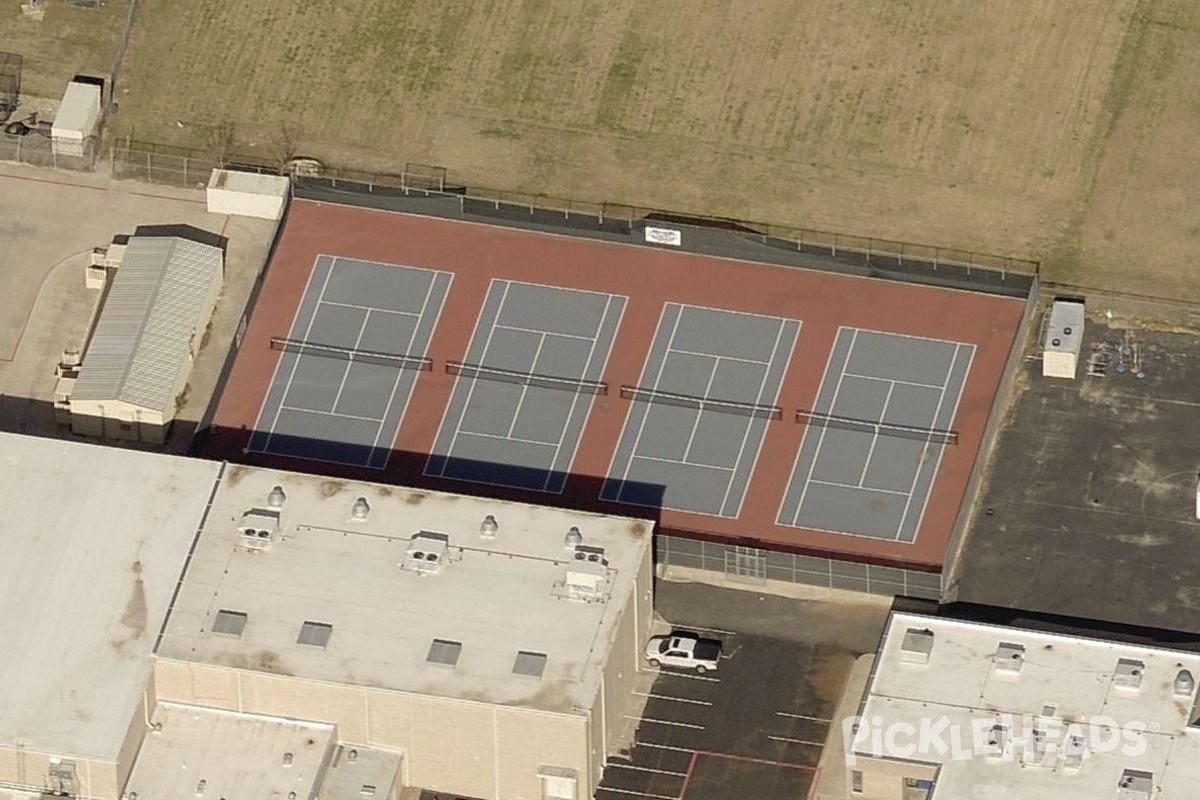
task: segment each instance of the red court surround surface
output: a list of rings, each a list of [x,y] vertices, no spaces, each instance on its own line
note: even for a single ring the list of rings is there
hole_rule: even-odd
[[[392,483],[639,516],[658,516],[660,530],[750,545],[940,571],[944,553],[1023,308],[1023,300],[731,260],[659,249],[298,200],[293,202],[219,405],[203,454],[232,461],[370,481]],[[604,377],[613,390],[594,401],[565,492],[561,496],[426,478],[421,474],[455,380],[441,368],[445,361],[462,359],[491,279],[500,278],[625,295],[629,298]],[[795,408],[811,408],[839,325],[971,343],[977,348],[953,425],[961,440],[943,453],[915,544],[908,544],[778,526],[774,522],[806,427],[791,420]],[[738,520],[600,502],[598,494],[629,409],[615,388],[637,383],[664,304],[669,301],[801,320],[803,325],[779,395],[785,419],[769,424]],[[269,349],[269,337],[287,335],[318,254],[449,271],[455,276],[428,352],[435,369],[420,374],[387,470],[379,471],[243,452],[281,353]]]

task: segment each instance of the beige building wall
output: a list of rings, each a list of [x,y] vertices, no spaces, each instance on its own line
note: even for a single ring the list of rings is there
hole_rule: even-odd
[[[895,760],[858,757],[855,764],[847,767],[847,786],[850,798],[862,798],[862,800],[923,800],[926,794],[910,787],[906,787],[906,780],[932,781],[936,776],[939,766],[930,764]],[[861,773],[862,783],[862,792],[855,792],[854,774],[856,771]]]
[[[162,413],[117,400],[97,401],[71,399],[71,429],[75,434],[121,440],[160,444],[165,440],[165,423]]]
[[[48,791],[50,758],[74,759],[76,766],[77,793],[80,798],[93,798],[97,800],[119,800],[123,784],[119,779],[119,772],[116,762],[55,753],[51,754],[7,744],[0,748],[0,783],[27,788],[33,791]]]
[[[213,708],[337,724],[341,740],[404,752],[402,779],[405,784],[466,796],[512,800],[542,800],[539,770],[543,765],[576,770],[580,778],[579,799],[592,795],[588,775],[594,771],[589,752],[589,713],[585,710],[557,713],[359,687],[350,687],[219,667],[156,658],[152,688],[157,700],[194,704]]]

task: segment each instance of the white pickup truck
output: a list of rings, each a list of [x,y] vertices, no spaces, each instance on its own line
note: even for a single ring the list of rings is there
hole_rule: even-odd
[[[651,665],[656,667],[663,666],[691,669],[701,674],[717,670],[721,652],[721,642],[685,632],[674,632],[668,635],[656,636],[650,639],[645,650],[645,657]]]

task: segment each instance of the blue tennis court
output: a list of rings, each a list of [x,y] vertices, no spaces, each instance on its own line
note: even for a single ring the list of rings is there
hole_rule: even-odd
[[[418,374],[432,366],[425,355],[453,276],[444,272],[322,256],[317,259],[296,316],[286,336],[273,337],[271,346],[282,353],[247,447],[249,451],[381,469],[385,468]]]

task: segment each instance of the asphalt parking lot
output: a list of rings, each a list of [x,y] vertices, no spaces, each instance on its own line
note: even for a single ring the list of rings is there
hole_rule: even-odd
[[[826,737],[856,656],[874,649],[887,615],[887,606],[851,606],[787,599],[701,585],[660,583],[656,605],[670,628],[690,630],[725,642],[719,671],[703,675],[666,668],[646,671],[656,673],[637,727],[634,745],[625,753],[609,760],[597,799],[640,798],[651,800],[725,800],[734,796],[762,800],[805,800],[812,796]]]

